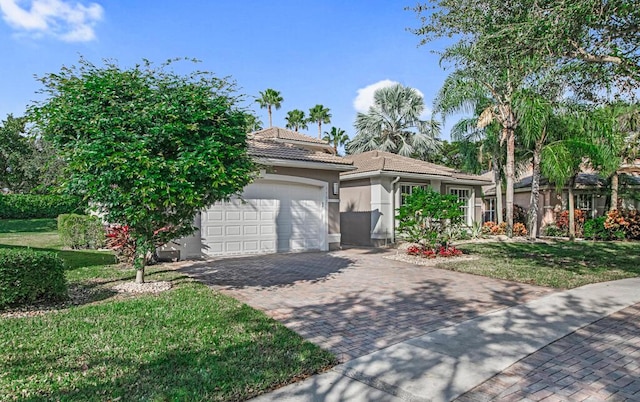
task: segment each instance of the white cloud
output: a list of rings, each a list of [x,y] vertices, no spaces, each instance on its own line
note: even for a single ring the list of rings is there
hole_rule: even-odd
[[[359,89],[357,91],[357,95],[353,102],[353,107],[357,112],[366,113],[374,103],[374,95],[375,91],[381,88],[389,87],[401,83],[387,79],[385,79]],[[431,118],[432,112],[425,104],[425,109],[419,118],[426,120]],[[424,94],[418,89],[414,88],[417,93],[424,98]]]
[[[84,42],[94,40],[96,36],[93,28],[103,17],[103,9],[98,3],[91,3],[86,6],[80,3],[61,0],[33,0],[29,1],[19,0],[0,0],[0,11],[4,20],[15,29],[21,33],[26,33],[36,37],[48,35],[67,42]]]

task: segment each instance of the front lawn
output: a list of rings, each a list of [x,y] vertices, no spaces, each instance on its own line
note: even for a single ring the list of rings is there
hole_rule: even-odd
[[[335,358],[263,314],[187,278],[167,266],[149,267],[147,280],[167,280],[173,282],[172,290],[153,295],[122,295],[111,291],[113,285],[135,278],[135,271],[108,264],[114,260],[109,252],[63,250],[59,254],[68,263],[67,278],[72,292],[85,295],[63,306],[37,306],[28,311],[0,312],[0,355],[0,401],[34,400],[88,401],[121,400],[204,400],[209,401],[244,400],[270,389],[325,369],[335,364]],[[41,249],[58,250],[60,246],[55,232],[47,224],[31,226],[44,229],[6,231],[0,234],[0,247],[23,247],[36,245]],[[0,222],[0,228],[25,227],[15,223]],[[54,307],[56,311],[40,311]]]
[[[466,244],[459,247],[465,254],[480,257],[477,259],[445,262],[435,265],[439,268],[480,275],[495,278],[565,289],[577,287],[592,283],[621,279],[640,275],[640,255],[637,242],[603,242],[581,241],[572,242],[566,241],[537,242],[533,243],[514,241],[508,242],[474,243]]]

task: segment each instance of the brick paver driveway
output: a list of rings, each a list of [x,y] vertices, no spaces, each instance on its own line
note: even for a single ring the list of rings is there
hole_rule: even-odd
[[[640,304],[636,304],[578,330],[528,356],[459,398],[459,402],[489,401],[640,401]]]
[[[343,362],[442,327],[461,322],[487,312],[515,305],[542,296],[552,290],[545,288],[409,264],[384,258],[385,254],[394,254],[396,250],[349,249],[336,252],[287,254],[225,259],[196,263],[181,270],[222,292],[265,312],[309,340],[333,352]]]

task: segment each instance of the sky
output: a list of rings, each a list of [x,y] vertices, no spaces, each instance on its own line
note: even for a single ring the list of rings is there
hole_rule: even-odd
[[[60,71],[61,67],[76,64],[81,56],[98,65],[105,59],[115,60],[122,68],[131,67],[145,59],[158,63],[177,57],[195,58],[201,61],[198,65],[184,65],[179,68],[211,71],[220,77],[230,76],[246,96],[245,106],[253,110],[267,128],[269,115],[254,102],[260,91],[270,88],[280,91],[284,99],[281,109],[273,111],[273,124],[284,128],[287,110],[300,109],[306,112],[317,103],[330,108],[331,123],[322,127],[324,132],[334,126],[344,129],[351,138],[355,134],[353,125],[357,111],[365,111],[371,105],[374,89],[396,82],[414,88],[424,95],[427,112],[431,110],[433,100],[448,73],[439,66],[439,56],[431,51],[442,49],[448,43],[438,42],[418,47],[420,38],[406,30],[420,26],[418,15],[403,8],[416,4],[416,0],[216,0],[212,1],[122,0],[0,0],[0,87],[0,120],[8,114],[23,115],[28,105],[43,98],[38,92],[42,87],[35,77]],[[440,138],[448,139],[451,122],[449,118]],[[310,125],[307,134],[317,136],[317,126]]]

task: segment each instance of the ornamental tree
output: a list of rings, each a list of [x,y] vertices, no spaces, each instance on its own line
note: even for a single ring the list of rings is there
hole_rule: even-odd
[[[108,222],[127,226],[136,247],[134,264],[137,269],[136,282],[144,283],[144,268],[156,247],[176,238],[193,232],[192,222],[196,213],[209,205],[238,193],[251,181],[255,167],[247,153],[245,128],[246,113],[238,108],[239,96],[235,94],[234,83],[205,72],[195,72],[185,75],[176,74],[170,67],[178,60],[171,60],[157,67],[147,60],[132,68],[122,68],[108,60],[101,67],[81,58],[78,64],[40,78],[46,99],[30,107],[30,114],[45,136],[58,148],[68,163],[67,189],[79,194],[99,208]]]
[[[461,209],[462,205],[457,196],[449,194],[441,194],[430,188],[425,189],[417,187],[412,190],[411,194],[406,194],[404,203],[398,209],[398,213],[396,217],[398,221],[398,230],[401,237],[408,241],[420,243],[425,242],[432,248],[439,244],[448,248],[452,233],[462,226],[464,213]]]

